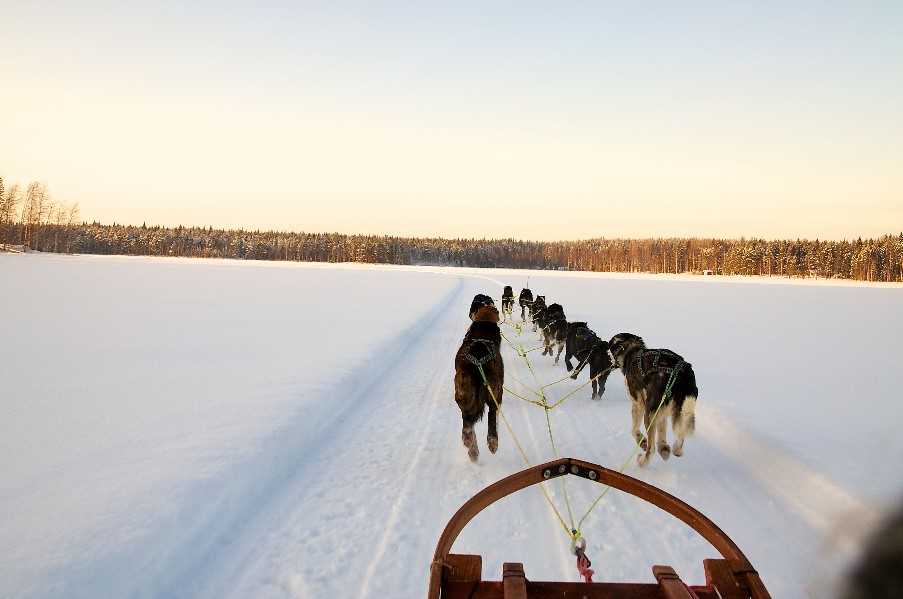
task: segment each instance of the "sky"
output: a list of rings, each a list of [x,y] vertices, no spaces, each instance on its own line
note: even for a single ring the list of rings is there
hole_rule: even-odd
[[[842,239],[903,231],[903,2],[485,2],[99,2],[0,2],[0,175],[8,182],[44,181],[57,201],[80,203],[82,218],[107,222],[457,237],[509,237],[544,240],[601,237],[693,236]]]

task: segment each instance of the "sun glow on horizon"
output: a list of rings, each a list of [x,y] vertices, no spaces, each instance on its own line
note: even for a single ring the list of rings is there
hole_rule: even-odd
[[[788,10],[783,24],[771,23],[768,10],[750,14],[712,4],[700,23],[674,13],[670,23],[654,22],[639,8],[565,19],[550,8],[523,7],[518,19],[490,30],[474,6],[412,13],[386,8],[378,15],[272,5],[256,9],[256,22],[239,13],[206,23],[212,6],[199,5],[180,15],[155,9],[61,10],[40,35],[14,33],[0,49],[17,60],[0,64],[8,74],[0,101],[0,149],[0,176],[21,183],[42,179],[60,201],[81,203],[83,218],[111,222],[453,237],[484,237],[548,240],[605,237],[853,237],[895,232],[903,223],[903,44],[878,17],[868,17],[873,36],[863,40],[846,20],[853,6],[824,15],[821,31],[799,30],[807,15]],[[164,47],[140,17],[149,15],[167,26],[173,43]],[[38,17],[27,7],[15,7],[20,24]],[[80,40],[101,32],[90,49]],[[888,14],[901,22],[899,11],[888,5]]]

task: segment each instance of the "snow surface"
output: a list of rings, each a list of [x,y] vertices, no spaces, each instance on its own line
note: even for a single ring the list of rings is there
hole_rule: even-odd
[[[423,597],[435,543],[450,515],[475,492],[523,466],[502,423],[499,454],[487,453],[484,423],[477,428],[482,452],[479,464],[470,464],[460,441],[460,416],[452,394],[453,356],[468,325],[468,302],[477,291],[499,296],[502,284],[525,285],[563,305],[570,320],[586,320],[603,338],[624,330],[641,334],[650,346],[673,348],[693,363],[700,389],[697,434],[687,442],[685,456],[639,469],[632,461],[627,473],[662,487],[701,509],[735,539],[762,574],[774,597],[811,597],[829,594],[833,568],[855,556],[861,537],[903,492],[903,439],[898,433],[903,291],[900,286],[742,278],[664,276],[27,254],[0,256],[0,597]],[[669,563],[690,583],[702,582],[701,559],[717,555],[704,540],[669,515],[613,490],[582,527],[598,580],[652,580],[650,564]],[[502,561],[522,561],[530,579],[578,580],[567,540],[538,490],[530,488],[491,507],[465,528],[454,551],[484,555],[483,578],[499,579]],[[560,453],[618,468],[631,453],[630,418],[621,376],[612,374],[603,401],[590,401],[588,386],[551,414]],[[553,458],[542,410],[508,395],[504,410],[534,463]],[[601,487],[571,478],[567,487],[578,518]],[[526,366],[507,346],[503,352],[513,390],[531,379]],[[561,379],[565,369],[532,352],[540,381]],[[519,343],[534,347],[536,334],[504,328]],[[569,379],[549,389],[553,399],[578,386]],[[560,480],[548,486],[565,514]]]

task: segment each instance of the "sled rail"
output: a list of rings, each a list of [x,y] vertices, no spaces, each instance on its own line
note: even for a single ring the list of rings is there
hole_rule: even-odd
[[[485,488],[461,506],[448,523],[438,541],[431,566],[428,599],[528,599],[584,597],[588,599],[621,597],[635,599],[655,598],[678,599],[771,599],[769,594],[755,569],[733,540],[701,512],[665,491],[634,478],[595,464],[571,458],[563,458],[518,472]],[[451,548],[462,530],[479,512],[506,496],[531,486],[565,475],[572,475],[615,488],[648,502],[678,518],[705,538],[721,555],[722,559],[703,560],[707,585],[699,587],[687,587],[669,566],[653,566],[657,584],[536,582],[526,580],[521,564],[511,563],[503,566],[503,581],[481,581],[481,556],[450,555]]]

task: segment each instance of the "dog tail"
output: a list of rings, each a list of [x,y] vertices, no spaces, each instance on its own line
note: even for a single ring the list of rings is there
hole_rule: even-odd
[[[689,395],[684,398],[684,402],[679,411],[674,414],[673,426],[675,433],[678,437],[685,437],[693,434],[695,430],[695,416],[696,396]]]
[[[692,367],[686,369],[686,377],[680,386],[679,392],[683,397],[683,401],[679,403],[673,417],[673,427],[675,434],[682,438],[691,435],[695,432],[695,412],[698,393],[695,377]]]

